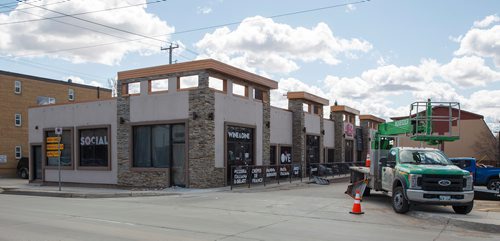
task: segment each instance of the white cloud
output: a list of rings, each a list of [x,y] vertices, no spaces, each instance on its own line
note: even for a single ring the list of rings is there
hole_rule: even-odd
[[[453,58],[450,63],[446,64],[441,67],[441,73],[444,78],[459,85],[463,87],[478,86],[486,86],[486,84],[497,81],[500,81],[500,73],[492,69],[486,65],[484,59],[474,56],[469,57],[465,56],[460,58]]]
[[[49,20],[38,21],[4,25],[0,25],[0,54],[19,56],[27,55],[32,56],[45,56],[72,61],[73,63],[90,62],[111,65],[119,63],[126,54],[135,52],[145,55],[160,52],[161,42],[148,39],[137,42],[126,42],[98,47],[62,52],[46,53],[64,49],[68,49],[114,42],[125,40]],[[175,29],[154,15],[146,12],[146,4],[117,10],[101,12],[83,15],[79,15],[80,18],[147,36],[152,36],[171,33]],[[88,0],[86,1],[67,1],[63,3],[44,6],[52,10],[69,14],[93,11],[143,3],[147,0],[130,0],[125,3],[121,1],[110,1]],[[60,16],[58,14],[38,8],[32,8],[28,11],[35,15],[29,15],[20,11],[12,11],[7,14],[0,14],[0,22],[4,23],[49,17]],[[140,37],[84,22],[73,18],[64,17],[55,20],[92,29],[127,39],[136,39]],[[51,0],[40,0],[33,4],[40,5],[46,5]],[[22,9],[26,4],[20,3],[16,9]],[[161,40],[167,40],[166,36]]]
[[[70,76],[62,78],[66,80],[72,79],[71,80],[71,82],[74,83],[87,85],[106,88],[111,88],[111,86],[107,86],[100,82],[92,80],[86,80],[81,78],[77,76]]]
[[[352,11],[356,10],[356,6],[352,4],[348,4],[346,7],[346,8],[345,12],[347,13],[354,12]]]
[[[473,28],[468,31],[461,40],[459,49],[455,51],[455,55],[462,56],[462,55],[471,56],[473,55],[481,57],[488,57],[493,58],[496,66],[500,68],[500,25],[495,25],[488,29],[483,29]]]
[[[212,8],[207,6],[201,7],[203,6],[199,6],[197,9],[197,13],[200,14],[210,14],[212,12]]]
[[[321,22],[312,28],[298,27],[294,28],[286,24],[276,23],[271,19],[258,16],[245,19],[235,30],[231,30],[227,27],[219,28],[212,33],[208,33],[194,45],[203,53],[198,58],[213,58],[249,70],[257,69],[266,73],[289,73],[300,68],[298,62],[306,62],[321,61],[330,65],[336,65],[340,63],[339,55],[350,57],[355,57],[354,52],[367,52],[373,47],[369,42],[355,38],[345,39],[334,36],[327,24]]]
[[[494,15],[490,15],[486,17],[482,20],[478,21],[475,21],[473,26],[477,28],[485,28],[489,26],[494,23],[499,22],[500,22],[500,16],[499,18],[496,14]]]

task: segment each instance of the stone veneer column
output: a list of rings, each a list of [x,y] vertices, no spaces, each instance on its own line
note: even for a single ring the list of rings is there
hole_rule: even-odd
[[[299,163],[305,166],[305,135],[303,131],[305,124],[305,115],[303,109],[303,101],[298,99],[289,99],[288,101],[289,105],[288,108],[292,113],[292,163]]]
[[[130,170],[131,166],[130,147],[131,149],[130,137],[131,133],[130,120],[130,96],[123,96],[121,81],[118,81],[117,96],[117,161],[118,170],[117,168],[118,185],[129,186],[152,187],[167,187],[170,185],[169,174],[168,170],[162,169],[164,170],[132,171]]]
[[[343,136],[344,132],[344,130],[343,113],[339,112],[331,112],[332,119],[334,122],[334,128],[335,126],[334,135],[334,141],[335,145],[334,160],[337,162],[345,162],[345,137]]]
[[[320,163],[326,163],[324,152],[325,152],[324,147],[324,133],[323,135],[324,131],[325,133],[324,128],[323,109],[323,106],[321,106],[320,121],[320,157]]]
[[[270,91],[264,91],[263,94],[263,123],[262,127],[263,132],[262,137],[263,149],[263,165],[270,165]]]
[[[224,186],[225,182],[225,177],[224,168],[215,168],[215,96],[214,92],[209,89],[209,75],[206,71],[199,74],[198,84],[198,88],[189,91],[189,111],[188,130],[189,156],[188,161],[189,183],[189,188],[207,188]],[[193,119],[193,113],[196,113],[197,118]]]
[[[363,150],[361,156],[361,160],[363,161],[367,159],[367,154],[369,154],[370,146],[370,133],[369,120],[360,120],[360,127],[362,128],[363,138]]]

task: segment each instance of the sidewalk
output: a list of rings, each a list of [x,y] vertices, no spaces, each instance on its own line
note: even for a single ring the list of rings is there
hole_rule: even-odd
[[[206,189],[190,189],[177,187],[173,187],[162,189],[151,189],[147,190],[143,189],[123,188],[113,187],[94,187],[76,186],[65,184],[63,184],[60,192],[58,185],[42,185],[38,183],[30,183],[26,180],[20,179],[1,178],[0,181],[0,194],[24,195],[52,197],[73,198],[107,198],[130,197],[166,196],[171,195],[179,195],[186,194],[211,192],[218,191],[229,190],[230,187]]]

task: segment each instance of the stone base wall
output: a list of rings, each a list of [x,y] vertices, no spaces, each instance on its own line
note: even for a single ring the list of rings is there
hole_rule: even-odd
[[[270,91],[262,93],[265,95],[263,98],[264,99],[263,104],[263,123],[262,127],[263,131],[262,139],[263,149],[263,165],[270,165],[270,112]]]
[[[189,106],[188,135],[188,142],[189,144],[188,157],[189,188],[199,188],[220,187],[225,185],[224,173],[225,168],[215,168],[215,123],[214,119],[215,109],[215,93],[209,89],[208,73],[204,72],[199,74],[198,84],[199,88],[189,91]]]
[[[291,99],[289,102],[289,110],[292,111],[292,138],[293,142],[292,147],[292,159],[294,163],[299,163],[305,165],[305,134],[303,130],[305,126],[305,115],[303,109],[303,101],[299,100]]]
[[[334,135],[334,141],[335,145],[334,160],[337,162],[345,162],[345,137],[343,136],[344,132],[344,128],[343,113],[333,112],[331,114],[332,119],[334,122],[334,128],[335,126]]]

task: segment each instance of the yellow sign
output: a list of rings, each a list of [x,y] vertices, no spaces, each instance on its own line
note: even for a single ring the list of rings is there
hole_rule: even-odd
[[[47,144],[46,146],[46,150],[51,151],[57,151],[58,149],[58,144]],[[64,150],[64,144],[59,144],[59,148],[60,150]]]
[[[49,143],[58,143],[60,141],[60,137],[47,137],[46,142]]]
[[[51,158],[55,157],[59,157],[59,151],[47,151],[47,157]]]

